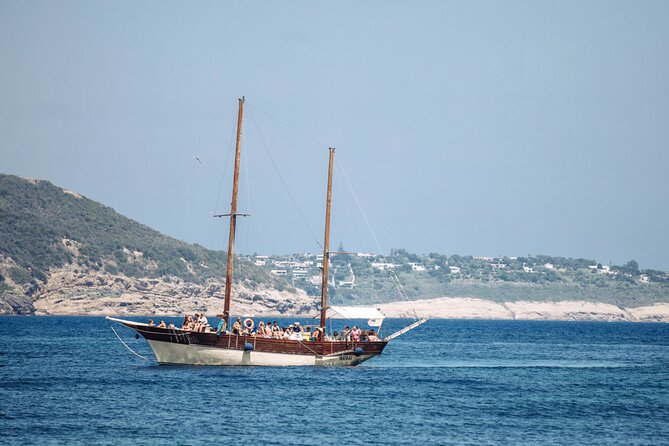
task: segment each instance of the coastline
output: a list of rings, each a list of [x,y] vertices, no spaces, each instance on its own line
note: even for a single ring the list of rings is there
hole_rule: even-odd
[[[437,298],[380,304],[378,308],[388,317],[398,317],[404,313],[413,312],[419,317],[427,317],[433,319],[483,319],[506,320],[551,320],[649,322],[669,322],[669,303],[656,303],[652,305],[630,308],[625,308],[610,304],[575,300],[546,302],[538,301],[511,301],[500,303],[477,298],[459,297],[444,297]]]
[[[669,303],[659,303],[637,307],[621,307],[611,304],[578,300],[552,301],[518,301],[496,302],[479,298],[463,297],[442,297],[407,301],[399,301],[373,305],[389,318],[416,317],[426,317],[430,319],[512,320],[639,322],[669,322]],[[142,299],[125,299],[121,296],[115,298],[99,300],[91,297],[78,304],[63,305],[62,301],[44,299],[37,305],[33,316],[179,316],[185,313],[199,311],[204,307],[211,316],[215,315],[220,304],[220,299],[202,299],[193,307],[182,302],[175,305],[177,299],[172,298],[169,302],[153,302]],[[261,318],[304,318],[313,317],[317,312],[314,307],[308,309],[304,306],[298,311],[276,312],[256,301],[253,305],[241,305],[238,309],[233,308],[233,313],[252,315]],[[300,296],[303,303],[306,296]]]

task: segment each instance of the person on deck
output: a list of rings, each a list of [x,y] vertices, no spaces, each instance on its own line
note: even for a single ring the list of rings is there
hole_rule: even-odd
[[[374,329],[372,329],[368,331],[367,336],[368,341],[373,342],[378,341],[378,337],[375,332]]]
[[[200,316],[199,322],[200,324],[200,331],[204,332],[207,331],[208,325],[208,319],[207,319],[205,314],[203,312]]]
[[[321,327],[316,327],[312,330],[310,340],[313,341],[320,341],[322,337]]]
[[[308,341],[311,340],[312,335],[310,327],[305,327],[304,331],[302,333],[303,339],[304,341]]]
[[[221,333],[225,334],[227,329],[227,325],[225,321],[225,319],[221,318],[218,324],[216,333],[218,337]]]
[[[159,323],[158,328],[167,328],[167,326],[165,322],[166,321],[161,320],[160,325]]]
[[[348,341],[350,341],[350,333],[351,333],[350,329],[348,325],[346,325],[343,330],[341,336],[341,340]]]
[[[242,329],[242,325],[241,320],[239,317],[235,322],[232,327],[232,334],[237,335],[241,335]]]
[[[360,337],[361,333],[359,328],[356,326],[354,326],[352,331],[351,332],[351,337],[352,341],[356,342],[360,341]]]
[[[293,327],[291,334],[289,339],[298,341],[302,341],[303,339],[301,332],[302,331],[296,331],[296,328],[299,328],[297,327]]]
[[[151,319],[149,320],[147,325],[151,327],[155,326],[154,321]]]
[[[274,321],[271,329],[272,331],[272,337],[276,339],[278,339],[282,337],[281,329],[280,328],[277,323],[277,321]]]

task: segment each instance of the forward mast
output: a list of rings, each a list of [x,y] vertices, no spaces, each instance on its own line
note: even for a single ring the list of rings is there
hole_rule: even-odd
[[[249,214],[238,213],[237,208],[239,179],[240,165],[240,157],[242,137],[242,129],[243,111],[245,100],[243,96],[239,101],[235,158],[232,195],[231,204],[231,210],[229,214],[220,214],[215,216],[218,217],[230,216],[229,231],[225,292],[223,318],[227,327],[229,324],[229,317],[233,276],[234,243],[235,239],[236,223],[237,216],[246,216]]]

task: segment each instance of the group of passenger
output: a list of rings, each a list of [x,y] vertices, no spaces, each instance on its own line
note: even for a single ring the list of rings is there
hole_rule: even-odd
[[[159,324],[160,325],[157,325],[158,328],[167,328],[167,325],[164,320],[161,320]],[[154,322],[153,320],[149,320],[147,325],[151,327],[152,327],[156,326]],[[171,323],[170,325],[172,325]]]
[[[247,319],[242,322],[241,318],[237,318],[230,331],[232,335],[254,336],[271,339],[284,339],[306,341],[316,341],[321,340],[322,336],[320,327],[302,327],[300,323],[296,322],[286,327],[280,327],[277,321],[260,321],[256,327],[253,319]]]
[[[284,327],[279,326],[278,321],[260,321],[256,327],[254,321],[249,318],[244,320],[237,318],[228,332],[224,319],[221,319],[216,330],[217,335],[230,333],[234,335],[245,336],[255,336],[270,339],[279,339],[305,341],[318,341],[322,340],[331,341],[364,342],[368,341],[372,342],[380,340],[374,329],[366,330],[354,325],[352,330],[347,324],[341,333],[335,331],[332,336],[324,335],[321,327],[302,327],[299,321]],[[195,313],[194,317],[188,314],[185,315],[181,328],[182,330],[198,332],[207,332],[213,330],[204,314]],[[165,321],[161,320],[158,328],[167,328]],[[149,320],[148,326],[156,326],[153,320]],[[170,324],[170,328],[174,328],[174,324]]]
[[[353,342],[368,341],[373,342],[379,340],[377,335],[374,329],[365,330],[358,327],[359,326],[354,325],[352,330],[347,324],[341,333],[335,331],[333,334],[333,339],[338,341],[343,340],[349,342]]]
[[[194,318],[187,314],[184,316],[184,320],[181,329],[189,331],[202,332],[209,331],[211,328],[208,323],[208,320],[203,312],[202,314],[195,313]]]

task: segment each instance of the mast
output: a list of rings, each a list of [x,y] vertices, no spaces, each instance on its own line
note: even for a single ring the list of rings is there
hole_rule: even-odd
[[[323,254],[322,288],[321,299],[321,312],[320,325],[322,329],[322,334],[324,337],[326,325],[327,299],[328,283],[329,253],[330,231],[330,216],[331,210],[332,188],[333,166],[335,148],[329,148],[329,162],[328,173],[327,196],[326,204],[325,227]]]
[[[229,238],[227,258],[227,264],[224,307],[223,318],[228,326],[233,274],[233,255],[237,213],[237,207],[238,189],[240,165],[240,155],[242,136],[242,127],[243,107],[245,100],[243,96],[239,101],[236,147],[231,208],[230,214],[224,214],[219,216],[225,216],[229,215],[230,219],[229,230]]]

